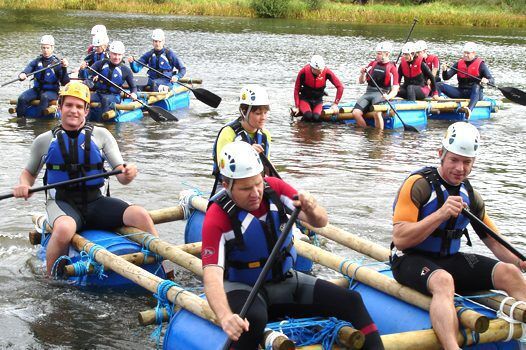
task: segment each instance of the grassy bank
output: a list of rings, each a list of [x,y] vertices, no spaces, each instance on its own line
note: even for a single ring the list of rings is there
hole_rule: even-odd
[[[421,24],[430,24],[510,28],[526,27],[526,2],[514,0],[438,0],[416,5],[419,0],[369,0],[367,5],[354,4],[351,0],[330,1],[326,0],[145,0],[141,1],[131,0],[120,2],[109,0],[0,0],[0,8],[19,9],[57,9],[88,10],[158,14],[223,16],[242,17],[277,17],[299,19],[334,21],[344,21],[356,23],[411,23],[416,16]]]

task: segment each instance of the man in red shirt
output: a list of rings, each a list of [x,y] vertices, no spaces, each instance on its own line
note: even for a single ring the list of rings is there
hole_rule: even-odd
[[[298,191],[280,179],[262,176],[263,166],[257,152],[246,142],[237,141],[226,145],[222,150],[218,163],[224,189],[215,196],[206,214],[203,226],[202,259],[204,274],[203,278],[206,297],[226,334],[233,340],[233,349],[258,349],[268,320],[286,316],[293,317],[331,316],[350,322],[366,336],[365,349],[384,349],[379,334],[364,305],[359,293],[339,287],[329,282],[292,270],[296,254],[291,230],[288,235],[275,262],[245,319],[238,315],[275,244],[287,219],[286,209],[292,209],[296,206],[301,206],[300,219],[316,227],[323,227],[328,223],[325,209],[318,205],[314,197],[306,192]]]

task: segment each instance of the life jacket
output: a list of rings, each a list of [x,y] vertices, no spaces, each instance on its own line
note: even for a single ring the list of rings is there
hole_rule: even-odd
[[[100,174],[104,172],[103,164],[104,160],[101,151],[92,139],[93,125],[86,124],[76,138],[70,138],[65,130],[60,125],[52,130],[53,136],[45,160],[46,166],[45,183],[52,184],[63,181],[91,175]],[[90,189],[99,188],[104,185],[104,178],[93,179],[80,184],[71,184],[64,189],[71,190]]]
[[[390,68],[396,67],[393,62],[389,62],[385,64],[380,64],[375,60],[369,64],[371,73],[370,74],[374,81],[381,87],[385,89],[389,89],[393,84],[392,78],[392,74],[388,73],[392,69]],[[370,80],[369,75],[365,78],[370,86],[374,87],[374,84]]]
[[[468,66],[465,60],[461,59],[457,62],[457,69],[458,67],[457,76],[459,87],[465,87],[469,88],[474,84],[480,81],[465,74],[461,72],[466,72],[476,77],[480,77],[480,67],[483,61],[480,57],[476,57]]]
[[[84,60],[84,61],[88,62],[89,65],[91,65],[96,62],[101,60],[108,59],[109,57],[107,50],[100,53],[97,53],[97,52],[93,50]]]
[[[467,245],[472,246],[466,226],[469,224],[469,218],[461,213],[457,218],[453,217],[443,223],[431,234],[423,241],[414,247],[403,251],[404,253],[419,252],[425,252],[437,256],[448,256],[457,253],[460,248],[461,238],[464,234],[467,239]],[[449,195],[447,189],[440,181],[438,170],[434,167],[426,167],[410,174],[412,175],[419,174],[427,180],[431,188],[432,193],[428,201],[419,210],[418,220],[420,221],[432,214],[442,207]],[[467,204],[473,213],[474,197],[474,191],[469,181],[466,178],[461,184],[459,194],[462,198],[463,202]]]
[[[47,69],[41,72],[34,75],[34,88],[39,89],[45,91],[54,91],[59,92],[60,84],[59,80],[61,67],[60,65],[53,68]],[[46,59],[41,56],[34,70],[39,70],[49,66],[58,62],[59,60],[56,56],[52,55],[52,56]]]
[[[264,181],[263,200],[269,204],[269,210],[264,221],[258,219],[248,212],[238,207],[225,191],[221,192],[213,199],[230,218],[233,234],[224,234],[225,240],[225,277],[228,281],[245,283],[253,286],[260,274],[271,252],[281,233],[280,229],[284,227],[288,219],[283,205],[275,191]],[[281,281],[288,277],[288,271],[292,268],[297,257],[296,251],[293,245],[293,239],[292,230],[290,230],[271,269],[267,275],[264,281]]]
[[[250,144],[260,144],[264,150],[264,154],[268,156],[270,146],[267,137],[267,135],[258,129],[255,134],[253,139],[246,130],[242,127],[241,122],[239,118],[222,127],[219,132],[214,143],[213,150],[213,170],[212,175],[218,177],[219,173],[219,169],[217,165],[218,161],[217,156],[217,141],[223,129],[227,127],[231,127],[236,135],[234,141],[242,141],[246,142]]]
[[[421,66],[423,61],[423,57],[419,56],[416,56],[411,63],[408,63],[404,56],[402,57],[401,64],[402,73],[404,77],[404,86],[410,85],[414,85],[425,86],[425,80]]]
[[[122,63],[115,65],[110,62],[107,58],[101,66],[100,74],[107,78],[118,86],[123,87],[124,81],[123,75],[121,67]],[[100,92],[105,93],[119,94],[121,91],[112,85],[104,79],[99,77],[95,85],[96,90]]]
[[[322,99],[326,85],[327,78],[326,76],[327,72],[327,68],[324,68],[318,76],[314,76],[312,73],[310,63],[303,68],[304,72],[303,76],[302,83],[299,94],[302,99]]]
[[[168,56],[171,52],[171,50],[167,48],[163,48],[163,49],[159,51],[151,50],[151,55],[148,61],[148,66],[149,66],[157,70],[162,72],[166,75],[171,78],[173,74],[174,67],[169,60]],[[148,76],[153,79],[162,78],[166,78],[161,75],[151,70],[148,71]]]
[[[437,55],[428,54],[424,61],[431,71],[432,71],[433,67],[433,62],[436,57],[438,61],[438,67],[436,68],[440,68],[440,62]],[[441,81],[440,74],[439,75],[440,69],[438,69],[436,74],[435,77],[435,81],[437,82]]]

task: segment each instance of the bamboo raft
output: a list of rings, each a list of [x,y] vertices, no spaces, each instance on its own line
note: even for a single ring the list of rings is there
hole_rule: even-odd
[[[353,288],[360,292],[368,309],[379,328],[386,349],[440,349],[440,345],[430,325],[428,313],[430,298],[406,287],[399,285],[391,276],[387,264],[378,269],[349,260],[297,239],[295,243],[299,255],[354,279]],[[484,296],[473,301],[463,299],[463,310],[459,315],[460,324],[468,331],[457,333],[459,344],[473,345],[468,349],[490,349],[490,343],[493,349],[518,349],[517,339],[522,336],[522,325],[526,318],[526,308],[522,305],[515,305],[515,300],[506,300],[502,294],[483,292]],[[94,260],[102,264],[108,274],[114,272],[153,293],[159,293],[160,286],[167,283],[162,276],[157,276],[136,265],[155,262],[150,254],[155,253],[197,275],[202,276],[201,260],[196,257],[200,252],[200,242],[195,242],[176,246],[131,228],[122,228],[116,232],[127,237],[118,237],[139,246],[147,247],[150,253],[145,259],[143,252],[120,252],[116,255],[105,249],[98,249],[92,254]],[[206,349],[218,349],[226,338],[206,300],[174,284],[166,290],[166,297],[177,308],[169,320],[167,310],[159,311],[169,323],[164,339],[164,349],[172,349],[177,342],[178,348]],[[191,214],[188,219],[185,240],[191,240],[191,236],[199,235],[207,200],[194,194],[186,197],[187,204],[149,212],[155,224],[186,218],[190,209]],[[379,261],[387,261],[389,250],[330,225],[320,229],[316,229],[304,224],[307,229]],[[350,327],[343,327],[337,334],[339,340],[346,348],[359,349],[363,344],[363,335]],[[286,336],[269,332],[266,339],[274,339],[272,349],[291,349],[295,346]],[[78,250],[91,251],[94,244],[85,237],[76,234],[72,244]],[[42,232],[49,228],[42,219],[34,218],[40,232],[30,232],[31,243],[38,243]],[[505,319],[495,318],[495,312],[481,307],[477,304],[484,304],[494,308],[501,307],[506,315],[513,309],[512,318]],[[148,310],[139,314],[140,324],[151,324],[156,318],[156,311]],[[344,287],[349,287],[349,278],[340,278],[330,281]],[[70,265],[64,268],[65,275],[70,276],[76,270]],[[303,349],[321,349],[321,345],[297,347]],[[100,281],[92,275],[94,281]],[[511,341],[505,341],[509,336]]]

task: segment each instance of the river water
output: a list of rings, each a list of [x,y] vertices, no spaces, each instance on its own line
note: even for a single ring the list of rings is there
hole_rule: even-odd
[[[192,188],[208,191],[213,182],[210,176],[212,143],[219,128],[236,115],[238,91],[244,83],[262,84],[268,88],[271,100],[271,111],[268,126],[273,136],[272,159],[283,177],[296,187],[312,191],[328,209],[331,223],[388,247],[390,240],[392,199],[407,173],[423,165],[437,165],[437,148],[448,123],[431,121],[422,133],[361,131],[348,126],[331,124],[315,125],[291,124],[287,111],[293,100],[293,87],[297,71],[316,53],[323,55],[328,65],[346,85],[343,101],[355,99],[366,89],[357,83],[359,68],[374,58],[374,45],[380,40],[393,40],[399,49],[408,33],[409,25],[358,25],[327,22],[160,16],[53,11],[2,11],[0,15],[0,81],[12,80],[39,51],[38,41],[41,35],[52,34],[56,41],[56,52],[78,67],[89,43],[89,31],[94,24],[105,23],[111,39],[124,41],[128,53],[138,55],[149,49],[151,30],[160,27],[166,31],[168,43],[186,63],[189,76],[203,79],[204,87],[224,98],[216,111],[193,99],[189,110],[179,111],[180,122],[159,124],[150,119],[135,123],[107,126],[117,139],[125,160],[139,165],[140,176],[126,188],[112,181],[112,194],[152,209],[176,205],[180,190]],[[54,284],[44,279],[35,255],[36,249],[27,241],[27,232],[32,228],[30,214],[44,212],[44,196],[37,194],[27,201],[9,199],[0,202],[0,315],[3,330],[0,334],[0,348],[114,348],[121,349],[154,347],[156,343],[148,338],[154,327],[142,328],[136,321],[137,312],[152,307],[151,298],[116,294],[93,294]],[[487,203],[487,210],[515,246],[526,252],[526,237],[522,230],[526,225],[525,147],[526,107],[505,102],[503,109],[489,121],[477,123],[484,144],[471,178],[474,187],[481,192]],[[523,62],[526,52],[526,29],[508,30],[417,25],[412,38],[427,40],[431,52],[452,60],[457,57],[465,41],[476,41],[498,84],[526,90],[526,67]],[[28,87],[28,83],[16,83],[0,89],[0,186],[2,193],[10,191],[27,159],[30,144],[36,136],[52,127],[55,121],[29,121],[20,125],[8,115],[8,101]],[[174,243],[183,243],[183,223],[169,223],[158,227],[162,238]],[[183,271],[177,271],[177,278],[192,287],[199,283]],[[356,256],[348,250],[329,243],[327,248],[347,256]],[[488,253],[477,238],[473,237],[475,251]],[[502,98],[496,89],[485,89],[488,96]],[[330,96],[334,96],[335,89],[328,89]]]

